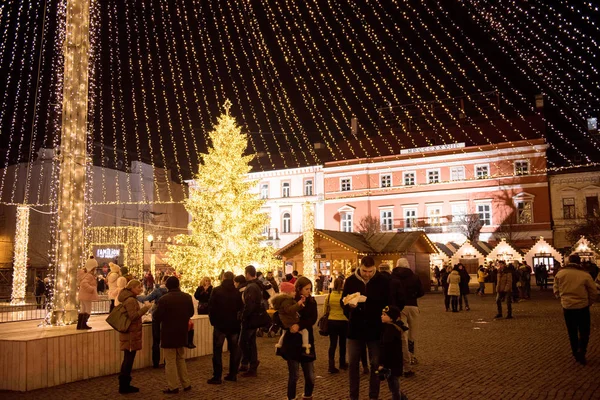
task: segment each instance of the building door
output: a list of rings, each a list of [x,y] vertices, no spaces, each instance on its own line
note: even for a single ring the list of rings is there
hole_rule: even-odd
[[[539,265],[545,265],[548,271],[549,276],[553,276],[554,272],[554,258],[550,255],[545,255],[541,256],[534,256],[532,261],[533,263],[533,268],[534,268]]]
[[[466,270],[469,274],[477,274],[477,271],[479,267],[479,259],[475,258],[461,258],[460,261],[464,266]]]

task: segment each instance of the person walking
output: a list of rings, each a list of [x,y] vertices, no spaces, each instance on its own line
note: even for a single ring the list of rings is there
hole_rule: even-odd
[[[483,265],[480,265],[477,274],[478,281],[479,287],[477,290],[476,294],[482,297],[485,293],[485,283],[486,279],[488,276],[488,274]]]
[[[242,377],[256,377],[259,363],[256,343],[256,331],[260,326],[262,313],[266,312],[263,305],[264,291],[261,282],[257,280],[256,268],[250,265],[245,268],[246,285],[242,295],[244,306],[242,312],[242,321],[239,344],[242,355],[241,365],[238,371],[243,371]]]
[[[131,385],[131,373],[135,357],[137,351],[142,349],[142,317],[149,309],[151,305],[145,305],[140,308],[139,303],[136,298],[143,290],[142,284],[137,280],[131,280],[119,294],[118,300],[123,306],[127,312],[127,316],[131,322],[128,332],[119,334],[120,344],[120,350],[124,352],[124,357],[121,366],[119,377],[119,393],[123,394],[139,392],[139,388],[135,387]]]
[[[392,304],[398,306],[401,311],[401,320],[408,328],[408,332],[403,335],[404,349],[404,364],[406,364],[406,368],[410,368],[410,365],[416,365],[418,361],[415,355],[416,343],[419,330],[419,321],[420,311],[418,307],[417,299],[424,295],[424,291],[422,283],[418,276],[411,270],[408,259],[404,258],[399,258],[392,273],[391,289],[392,295],[391,300]],[[401,288],[404,301],[402,304],[395,303],[396,295]],[[412,376],[413,374],[408,373],[407,376]],[[406,373],[411,369],[405,369]]]
[[[342,302],[345,316],[349,319],[349,325],[347,345],[349,360],[349,392],[351,400],[359,399],[360,381],[360,373],[359,368],[361,348],[366,345],[370,362],[369,399],[375,399],[379,398],[380,381],[376,373],[379,366],[380,340],[382,330],[381,311],[389,303],[390,293],[390,279],[376,271],[374,259],[366,255],[361,261],[360,267],[350,276],[346,280],[342,294]],[[366,301],[357,303],[344,301],[349,295],[353,296],[357,293],[366,297]]]
[[[458,300],[460,296],[460,286],[461,278],[458,265],[456,264],[448,276],[448,294],[451,298],[452,312],[458,312]]]
[[[159,368],[160,360],[160,322],[153,317],[152,320],[152,356],[153,368]],[[137,296],[137,300],[143,303],[148,302],[156,304],[161,297],[168,292],[166,285],[166,280],[170,277],[164,274],[160,285],[157,285],[151,293],[145,296],[141,295]],[[150,310],[153,316],[156,307],[154,305]]]
[[[92,302],[98,300],[97,285],[95,274],[97,266],[97,261],[92,257],[86,261],[85,266],[77,271],[77,277],[79,289],[78,295],[80,303],[80,311],[78,315],[77,330],[87,330],[92,328],[87,325],[87,322],[91,316]]]
[[[213,288],[210,277],[204,277],[201,281],[194,294],[194,298],[198,301],[198,315],[208,315],[208,305],[209,301]]]
[[[223,274],[223,280],[220,286],[215,287],[209,300],[208,311],[210,322],[213,327],[213,355],[212,359],[213,369],[213,376],[206,382],[209,384],[221,384],[222,372],[223,368],[222,361],[222,353],[225,340],[227,340],[227,344],[229,351],[229,371],[223,380],[236,382],[237,378],[237,373],[239,362],[239,349],[238,345],[240,329],[240,324],[238,318],[238,314],[243,310],[243,304],[241,294],[234,284],[234,274],[228,271]]]
[[[446,312],[450,311],[450,300],[451,296],[448,293],[448,288],[449,284],[448,281],[448,277],[452,270],[452,268],[450,265],[443,267],[440,272],[440,281],[443,289],[444,299],[444,303]]]
[[[587,347],[589,340],[591,327],[590,312],[590,308],[597,296],[597,289],[593,279],[589,273],[581,269],[580,262],[580,257],[576,255],[569,256],[569,263],[556,274],[554,278],[553,292],[557,298],[560,298],[564,317],[567,328],[572,353],[576,361],[583,365],[587,364],[586,357]]]
[[[329,342],[328,361],[329,365],[328,370],[329,373],[339,373],[339,369],[335,365],[335,358],[336,348],[339,342],[339,368],[343,370],[347,370],[348,366],[346,359],[346,345],[348,326],[348,320],[344,314],[340,301],[341,301],[342,292],[344,281],[340,278],[336,278],[333,289],[326,299],[324,306],[324,313],[329,312],[328,321]]]
[[[507,312],[506,319],[512,319],[512,290],[513,286],[512,281],[513,274],[508,268],[505,261],[498,261],[497,282],[497,294],[496,301],[498,313],[494,318],[502,318],[502,303],[506,298]]]
[[[460,289],[459,306],[459,311],[462,311],[463,307],[463,300],[464,302],[466,311],[470,311],[468,300],[468,296],[470,293],[469,284],[471,277],[462,263],[458,263],[458,271],[460,275],[460,281],[459,285]]]
[[[167,279],[166,284],[168,292],[159,299],[156,311],[153,314],[153,318],[161,324],[161,345],[165,359],[165,369],[168,388],[163,390],[163,394],[175,394],[179,392],[179,384],[180,382],[185,392],[191,390],[191,382],[189,378],[185,361],[185,348],[188,344],[188,323],[190,319],[194,314],[194,307],[192,298],[189,294],[185,293],[180,290],[180,283],[177,277],[172,276]]]
[[[314,341],[313,326],[317,322],[318,314],[317,304],[315,298],[311,296],[313,288],[311,281],[303,275],[297,278],[295,285],[295,300],[305,299],[304,306],[299,312],[299,322],[291,326],[289,330],[289,334],[285,335],[282,346],[277,353],[287,362],[288,370],[287,397],[289,400],[296,399],[297,383],[300,367],[302,368],[304,379],[304,392],[301,400],[312,400],[315,383],[315,376],[314,363],[316,356]],[[308,330],[310,347],[308,355],[302,345],[302,336],[298,332],[304,329]]]

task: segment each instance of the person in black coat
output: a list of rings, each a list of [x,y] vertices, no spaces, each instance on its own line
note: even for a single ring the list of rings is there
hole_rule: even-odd
[[[304,376],[304,392],[303,399],[312,399],[312,395],[315,383],[315,377],[314,362],[316,358],[313,329],[313,325],[317,322],[318,312],[316,300],[311,296],[312,290],[312,282],[307,278],[302,276],[297,279],[295,286],[295,300],[299,301],[304,295],[305,299],[304,307],[299,311],[299,320],[298,324],[292,325],[289,329],[290,334],[285,334],[281,349],[277,349],[277,354],[287,361],[289,375],[287,389],[287,399],[296,399],[296,391],[299,369],[301,366]],[[296,333],[305,328],[308,331],[310,348],[308,355],[302,345],[302,335]]]
[[[39,276],[36,276],[35,279],[34,294],[38,310],[42,308],[42,299],[46,291],[46,287],[45,287],[44,283]]]
[[[470,311],[468,300],[468,295],[470,294],[469,283],[471,278],[469,274],[463,264],[459,263],[458,265],[458,269],[460,276],[460,281],[459,285],[460,289],[459,306],[459,310],[463,310],[463,300],[464,302],[466,311]]]
[[[449,269],[451,272],[451,266],[445,266],[441,269],[440,274],[440,279],[443,290],[444,298],[444,303],[446,312],[450,311],[450,297],[448,294],[448,288],[449,286],[448,281]]]
[[[381,317],[383,328],[381,339],[381,350],[380,365],[378,371],[378,375],[380,375],[380,380],[386,379],[392,396],[392,400],[401,400],[401,395],[399,378],[403,373],[403,345],[402,340],[403,332],[406,328],[400,320],[401,310],[395,306],[391,305],[383,309]]]
[[[204,315],[208,314],[208,305],[209,301],[213,288],[211,284],[211,281],[209,277],[204,277],[201,281],[199,285],[194,294],[194,298],[198,301],[198,315]]]
[[[161,344],[165,359],[165,368],[168,387],[163,392],[167,394],[179,393],[179,382],[181,382],[185,391],[191,390],[191,382],[188,376],[184,355],[185,355],[185,348],[188,344],[188,324],[190,319],[194,314],[194,307],[192,298],[189,294],[182,292],[179,287],[179,278],[172,276],[167,279],[166,284],[168,292],[159,299],[157,308],[153,315],[153,319],[161,323]]]
[[[248,377],[253,377],[257,376],[257,370],[259,363],[256,342],[256,331],[262,324],[262,318],[266,312],[263,303],[265,289],[263,285],[257,278],[256,268],[250,264],[245,269],[246,286],[242,294],[244,305],[241,315],[241,329],[239,342],[240,350],[242,354],[241,365],[239,371],[244,372],[241,376]]]
[[[213,377],[206,382],[209,384],[222,384],[221,378],[223,369],[222,362],[222,355],[223,345],[226,339],[230,355],[229,362],[229,372],[224,379],[228,381],[236,381],[239,362],[238,355],[239,351],[238,344],[240,329],[240,323],[238,319],[238,314],[243,308],[243,304],[241,294],[234,284],[234,277],[233,273],[228,271],[223,274],[223,279],[222,284],[214,289],[210,298],[208,308],[208,313],[211,325],[214,327],[213,334]]]
[[[355,400],[359,399],[360,381],[359,368],[361,349],[366,345],[371,366],[369,388],[369,398],[379,398],[380,382],[375,372],[379,366],[380,340],[382,328],[381,310],[390,303],[390,281],[387,276],[376,271],[375,263],[372,257],[367,256],[362,259],[360,267],[350,276],[346,279],[342,294],[341,304],[345,315],[349,321],[347,348],[349,360],[350,399]],[[344,297],[358,292],[366,297],[366,301],[356,305],[344,304]]]

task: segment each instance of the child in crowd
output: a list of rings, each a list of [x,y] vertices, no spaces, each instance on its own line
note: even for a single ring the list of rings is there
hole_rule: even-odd
[[[399,379],[403,372],[402,336],[408,328],[404,325],[400,319],[401,312],[399,308],[395,306],[388,306],[383,309],[381,319],[383,323],[383,329],[381,338],[380,365],[377,374],[381,380],[387,380],[390,391],[392,395],[392,400],[403,400],[407,398],[401,393]]]
[[[281,349],[286,332],[290,327],[299,322],[299,317],[298,312],[304,307],[305,297],[300,298],[297,302],[294,297],[295,291],[294,287],[289,288],[283,284],[280,288],[282,292],[271,299],[271,303],[274,309],[278,312],[279,318],[285,329],[282,334],[276,347]],[[298,332],[302,335],[302,347],[305,348],[305,353],[309,355],[310,351],[309,334],[307,329],[303,329]]]

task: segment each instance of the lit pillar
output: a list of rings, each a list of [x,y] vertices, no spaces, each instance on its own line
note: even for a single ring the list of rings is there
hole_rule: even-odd
[[[314,272],[314,221],[313,204],[307,201],[303,206],[303,276],[307,277],[313,284],[313,291],[316,292],[316,288],[314,288],[315,277]]]
[[[16,232],[15,236],[14,255],[13,280],[12,285],[11,304],[14,305],[25,304],[26,288],[27,264],[28,233],[29,227],[29,219],[30,211],[28,206],[18,206],[17,211]]]
[[[64,44],[64,66],[61,143],[59,160],[60,164],[58,211],[57,265],[52,322],[57,325],[69,324],[77,320],[76,288],[76,269],[83,264],[85,192],[88,97],[89,31],[89,12],[90,0],[67,0],[66,33]]]
[[[156,258],[154,253],[151,254],[150,264],[150,268],[152,276],[155,276],[155,262]]]

